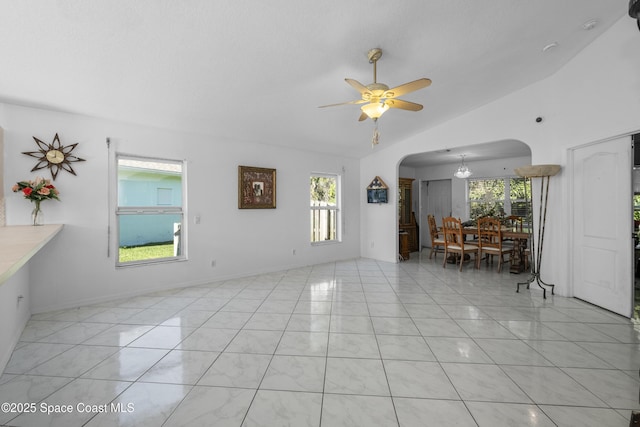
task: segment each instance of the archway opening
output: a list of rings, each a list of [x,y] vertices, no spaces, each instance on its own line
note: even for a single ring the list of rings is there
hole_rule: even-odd
[[[492,181],[506,180],[506,188],[509,189],[509,179],[516,177],[514,168],[531,164],[531,148],[526,144],[517,140],[504,140],[492,142],[467,145],[408,155],[398,165],[398,176],[406,187],[408,181],[412,183],[410,197],[399,197],[399,204],[397,220],[398,231],[408,232],[409,252],[419,252],[424,248],[430,248],[431,242],[427,220],[428,213],[440,220],[445,216],[454,216],[466,222],[471,219],[473,209],[469,197],[469,182],[476,180]],[[472,174],[467,178],[456,178],[454,174],[462,162],[462,157]],[[506,192],[502,209],[511,214],[510,195]],[[399,214],[408,209],[412,213],[408,216]],[[400,203],[411,205],[409,207],[400,205]]]

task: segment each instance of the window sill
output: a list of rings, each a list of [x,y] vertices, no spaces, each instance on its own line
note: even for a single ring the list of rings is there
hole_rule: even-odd
[[[342,242],[339,240],[328,240],[330,241],[311,242],[311,246],[323,246],[328,245],[339,244]]]
[[[115,264],[117,269],[123,268],[134,267],[139,267],[152,265],[165,264],[179,262],[183,262],[187,261],[187,257],[182,257],[178,258],[163,258],[151,260],[147,260],[131,262],[119,264],[119,263]]]

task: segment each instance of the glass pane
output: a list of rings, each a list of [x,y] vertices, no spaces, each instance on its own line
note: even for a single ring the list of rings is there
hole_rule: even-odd
[[[337,211],[333,210],[323,210],[311,209],[311,242],[316,242],[337,240]]]
[[[402,195],[401,212],[400,219],[402,224],[411,224],[411,218],[412,208],[410,205],[409,201],[411,198],[411,188],[406,188],[402,190],[403,194]]]
[[[470,219],[476,219],[487,216],[497,217],[504,216],[505,181],[502,177],[497,179],[469,180]]]
[[[310,181],[310,206],[336,206],[337,179],[335,177],[311,176]]]
[[[511,207],[511,215],[519,216],[523,218],[524,219],[526,219],[529,214],[530,209],[529,208],[529,203],[527,202],[512,202]]]
[[[530,199],[532,195],[530,185],[530,180],[523,178],[510,178],[510,193],[511,215],[519,216],[523,218],[523,225],[526,229],[531,223],[532,213]]]
[[[137,214],[133,215],[118,215],[119,233],[119,262],[122,263],[183,256],[183,251],[181,234],[182,214]]]
[[[505,183],[503,178],[498,179],[474,180],[469,180],[469,200],[478,200],[486,203],[486,202],[498,200],[504,200],[505,192]]]
[[[504,216],[504,203],[501,201],[496,201],[492,203],[474,202],[470,202],[470,218],[475,220],[476,219],[489,216],[492,217],[500,217]]]
[[[136,160],[124,158],[118,158],[118,206],[122,207],[167,206],[182,206],[182,164],[177,162]]]
[[[510,178],[510,199],[523,201],[528,200],[531,196],[530,181],[524,178]]]

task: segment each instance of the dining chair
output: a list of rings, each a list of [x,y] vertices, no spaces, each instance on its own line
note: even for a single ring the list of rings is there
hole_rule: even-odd
[[[499,256],[498,267],[498,272],[501,272],[502,266],[504,262],[504,255],[512,253],[513,247],[503,246],[502,229],[502,225],[499,219],[490,217],[485,217],[478,220],[479,259],[485,254],[487,266],[489,262],[490,257],[493,264],[493,256]]]
[[[460,265],[459,270],[462,271],[462,265],[465,260],[465,255],[473,253],[475,258],[474,260],[477,268],[478,268],[478,259],[479,248],[476,244],[465,243],[462,224],[460,220],[453,217],[445,217],[443,220],[444,244],[444,257],[443,268],[446,268],[448,256],[459,257]]]
[[[514,215],[510,215],[505,218],[503,222],[505,228],[512,231],[521,232],[523,231],[523,218],[519,216]],[[514,243],[513,239],[506,238],[504,241],[507,246],[513,247]]]
[[[444,253],[444,243],[445,245],[444,237],[442,232],[438,230],[435,218],[433,215],[429,214],[427,218],[431,240],[431,250],[429,256],[429,260],[435,252],[435,256],[437,259],[437,253],[439,252]]]
[[[505,227],[513,231],[522,232],[523,230],[523,218],[519,216],[514,215],[510,215],[505,218],[504,223]]]
[[[519,232],[523,232],[523,218],[519,216],[515,215],[510,215],[505,218],[504,223],[505,227],[509,230]],[[517,242],[512,239],[506,239],[503,241],[503,245],[511,248],[510,259],[511,261],[515,256],[515,251],[522,249],[517,246],[522,242]],[[530,250],[526,247],[520,252],[525,256],[524,260],[525,270],[528,269]]]

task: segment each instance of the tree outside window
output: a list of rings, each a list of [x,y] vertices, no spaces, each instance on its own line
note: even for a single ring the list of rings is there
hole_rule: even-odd
[[[505,179],[474,179],[468,181],[468,196],[470,211],[470,217],[473,221],[485,216],[502,217],[505,215],[504,205],[505,199]]]
[[[340,220],[339,197],[339,176],[326,174],[315,174],[310,176],[310,206],[311,214],[310,232],[311,236],[310,241],[313,243],[335,241],[339,241],[339,226]]]
[[[530,181],[525,178],[519,177],[509,179],[510,197],[510,215],[514,215],[522,217],[524,220],[525,225],[531,224],[532,215],[531,200],[532,193],[531,192]]]
[[[640,225],[640,194],[634,194],[633,200],[634,206],[634,222],[635,228],[638,228],[638,225]]]
[[[510,215],[515,215],[524,218],[525,223],[530,223],[531,209],[530,202],[531,190],[529,181],[524,178],[517,177],[505,178],[468,179],[468,198],[470,217],[473,220],[483,217],[488,216],[503,218]]]

